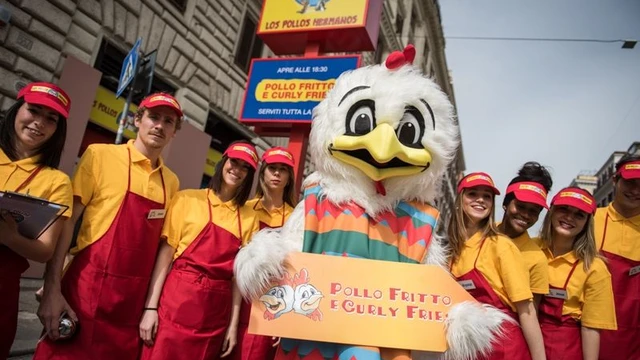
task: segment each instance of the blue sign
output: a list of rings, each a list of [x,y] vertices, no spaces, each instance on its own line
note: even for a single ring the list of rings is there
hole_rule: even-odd
[[[360,56],[338,56],[336,57],[253,59],[252,63],[240,118],[240,122],[253,123],[310,123],[312,119],[312,110],[324,98],[326,94],[333,86],[337,77],[344,72],[358,67],[360,60]]]
[[[141,43],[141,38],[138,39],[132,48],[129,52],[124,60],[119,79],[118,87],[116,93],[116,98],[119,98],[130,83],[133,79],[137,70],[137,66],[139,59],[139,50]]]

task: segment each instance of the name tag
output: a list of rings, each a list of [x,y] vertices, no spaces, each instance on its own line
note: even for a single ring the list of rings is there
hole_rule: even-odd
[[[474,280],[463,280],[457,282],[466,290],[471,290],[476,289],[475,285],[473,281]]]
[[[637,266],[630,268],[629,272],[629,276],[632,276],[637,274],[640,273],[640,265],[638,266]]]
[[[566,290],[560,289],[550,289],[549,293],[546,296],[548,297],[562,299],[564,300],[567,299],[567,294]]]
[[[165,219],[166,209],[154,209],[150,211],[148,215],[148,219]]]

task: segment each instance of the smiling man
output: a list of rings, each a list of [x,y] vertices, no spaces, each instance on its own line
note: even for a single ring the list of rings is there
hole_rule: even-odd
[[[89,146],[81,158],[73,179],[74,213],[59,242],[54,256],[47,266],[43,297],[38,313],[49,337],[38,344],[34,359],[82,359],[136,359],[139,352],[138,326],[143,310],[145,297],[158,246],[166,208],[172,197],[179,190],[179,181],[176,175],[166,167],[160,155],[180,127],[183,115],[179,103],[170,94],[158,93],[149,96],[142,101],[135,116],[135,125],[138,129],[137,138],[122,145],[93,144]],[[79,323],[79,330],[73,338],[58,343],[58,322],[63,311]],[[77,245],[70,250],[74,258],[62,277],[64,260],[70,245],[74,224],[84,214],[77,238]]]
[[[613,202],[607,207],[598,209],[595,216],[595,230],[596,246],[603,256],[608,259],[607,263],[612,279],[618,329],[614,331],[602,331],[601,337],[600,360],[625,359],[637,359],[640,355],[640,343],[638,339],[640,335],[640,156],[627,154],[619,160],[616,166],[616,172],[614,176],[615,194]]]

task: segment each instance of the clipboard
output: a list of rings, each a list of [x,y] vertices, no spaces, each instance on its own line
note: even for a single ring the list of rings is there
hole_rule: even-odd
[[[70,208],[69,206],[51,202],[45,199],[31,196],[24,194],[6,191],[0,191],[0,210],[6,210],[11,214],[18,224],[18,232],[23,236],[29,239],[37,239]]]

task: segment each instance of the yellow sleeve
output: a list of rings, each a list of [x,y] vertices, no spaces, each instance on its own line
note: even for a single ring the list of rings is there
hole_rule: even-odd
[[[592,265],[585,284],[584,296],[581,320],[583,326],[592,328],[612,330],[617,330],[617,324],[615,310],[614,297],[612,288],[611,275],[602,260],[596,259]]]
[[[530,287],[532,292],[536,294],[548,294],[549,290],[549,282],[548,263],[543,253],[539,252],[541,256],[537,256],[532,260],[535,261],[533,267],[529,270],[530,282]]]
[[[179,191],[172,199],[169,205],[165,218],[161,235],[166,240],[169,245],[175,249],[177,249],[180,243],[182,233],[184,214],[186,210],[184,198]]]
[[[94,151],[91,145],[85,151],[80,160],[76,171],[73,177],[73,195],[79,197],[82,204],[86,206],[93,196],[96,184],[94,169],[98,169],[95,163],[96,156],[94,156]]]
[[[69,218],[72,216],[73,198],[73,191],[71,181],[67,175],[61,172],[60,173],[53,185],[51,190],[51,194],[48,200],[52,202],[68,206],[68,209],[61,216],[65,218]]]
[[[245,204],[242,209],[242,219],[243,223],[246,222],[250,223],[249,231],[245,232],[243,229],[242,240],[242,246],[247,245],[251,240],[254,234],[259,231],[259,220],[256,211],[253,210],[253,207],[248,204]]]
[[[520,252],[514,244],[508,242],[507,246],[503,246],[498,253],[498,270],[502,279],[507,296],[512,303],[527,300],[531,300],[533,296],[530,289],[529,282],[529,273],[524,265],[524,260]]]

